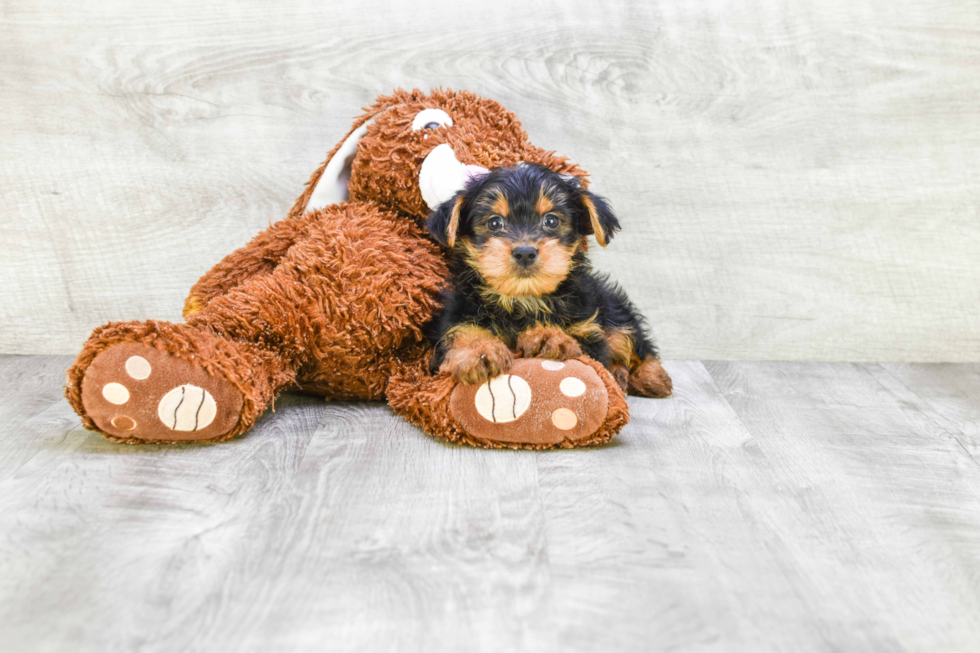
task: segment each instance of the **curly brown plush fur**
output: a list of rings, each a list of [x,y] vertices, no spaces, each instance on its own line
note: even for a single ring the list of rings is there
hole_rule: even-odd
[[[595,370],[608,395],[607,410],[595,432],[554,444],[498,442],[468,434],[453,414],[448,400],[458,384],[446,374],[432,376],[427,370],[432,352],[422,330],[438,308],[438,292],[447,277],[445,253],[423,230],[429,210],[419,189],[419,168],[436,146],[448,143],[460,163],[490,167],[526,161],[541,163],[556,171],[584,177],[583,171],[563,158],[530,144],[516,117],[496,102],[465,92],[400,90],[380,98],[355,121],[349,136],[367,124],[350,162],[349,199],[318,208],[309,205],[332,159],[346,145],[347,137],[334,147],[288,215],[210,269],[191,290],[184,309],[186,325],[154,321],[109,323],[94,332],[67,375],[66,395],[86,426],[114,440],[127,443],[226,439],[247,431],[282,389],[294,388],[331,398],[387,400],[396,411],[431,434],[452,441],[487,447],[534,448],[596,444],[610,439],[629,419],[623,394],[615,380],[590,358],[582,361]],[[160,389],[146,390],[151,384],[107,367],[111,357],[99,355],[121,343],[150,347],[163,353],[159,366],[192,364],[243,397],[240,418],[227,433],[189,432],[176,437],[160,436],[160,424],[147,431],[141,430],[159,400]],[[98,388],[86,387],[86,374],[113,375],[129,389],[123,405]],[[413,130],[412,121],[423,109],[439,108],[454,118],[452,128]],[[137,428],[123,434],[107,422],[112,412],[140,411]]]

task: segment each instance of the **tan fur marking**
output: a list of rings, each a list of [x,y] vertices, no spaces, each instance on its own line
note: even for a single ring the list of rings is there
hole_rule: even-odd
[[[502,193],[498,193],[497,197],[491,206],[491,210],[498,215],[505,217],[509,217],[509,204],[506,198]]]
[[[532,295],[520,296],[514,296],[502,294],[491,287],[485,287],[480,290],[481,298],[488,303],[493,303],[509,313],[519,312],[525,315],[531,315],[544,316],[552,313],[552,307],[541,297]]]
[[[562,246],[557,239],[550,239],[534,243],[538,249],[538,260],[528,277],[525,271],[517,269],[512,258],[512,247],[525,243],[517,243],[499,238],[491,238],[479,249],[469,241],[464,241],[468,264],[479,272],[491,289],[500,294],[515,297],[534,296],[538,297],[552,293],[567,276],[571,268],[571,259],[575,249]]]
[[[593,230],[596,240],[601,247],[606,247],[607,243],[607,236],[600,223],[597,210],[593,202],[587,196],[583,195],[581,199],[589,214],[591,226]]]
[[[551,211],[554,207],[552,200],[546,196],[544,188],[539,190],[539,196],[536,203],[535,208],[539,215],[543,215]]]
[[[456,198],[451,215],[447,231],[447,242],[449,248],[454,248],[460,220],[460,214],[464,199],[462,196]]]
[[[606,336],[611,353],[611,364],[624,367],[629,370],[636,366],[640,362],[634,358],[634,341],[633,334],[631,329],[608,329]]]
[[[571,336],[585,340],[600,340],[605,337],[605,333],[602,327],[597,323],[598,311],[588,319],[572,324],[564,330]]]
[[[488,330],[482,327],[471,324],[458,324],[447,331],[442,340],[448,345],[458,345],[465,346],[466,343],[475,339],[484,338],[492,338],[493,334]]]

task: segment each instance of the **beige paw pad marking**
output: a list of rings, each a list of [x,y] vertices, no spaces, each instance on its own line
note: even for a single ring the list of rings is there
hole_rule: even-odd
[[[565,367],[565,363],[557,361],[549,360],[543,360],[540,365],[545,369],[551,371],[559,371]]]
[[[102,394],[106,401],[116,405],[121,405],[127,403],[130,397],[130,394],[127,388],[121,384],[117,383],[107,383],[102,389]]]
[[[128,375],[132,378],[138,380],[144,380],[150,376],[152,369],[150,363],[142,356],[135,355],[129,357],[126,361],[125,368]]]
[[[520,417],[530,406],[532,395],[531,388],[525,380],[517,376],[504,374],[494,378],[480,386],[476,393],[474,400],[477,412],[485,419],[497,423],[504,423],[513,421]]]
[[[586,389],[586,385],[581,379],[574,377],[567,377],[560,382],[559,389],[564,395],[570,397],[578,397],[585,393]]]
[[[159,419],[170,429],[178,431],[196,431],[204,428],[211,424],[217,413],[217,406],[213,397],[207,390],[191,384],[185,384],[171,389],[159,402],[157,411]]]
[[[124,415],[120,415],[112,418],[111,423],[116,428],[127,431],[131,431],[135,429],[137,424],[132,418]]]
[[[569,430],[575,427],[578,422],[578,418],[574,412],[566,408],[559,408],[552,413],[551,420],[555,427],[562,430]]]

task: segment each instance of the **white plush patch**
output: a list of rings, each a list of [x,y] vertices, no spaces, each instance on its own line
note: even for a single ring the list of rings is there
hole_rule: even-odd
[[[421,111],[413,118],[412,129],[416,131],[426,128],[436,128],[440,126],[453,126],[452,118],[443,110],[434,108],[429,108]],[[435,126],[429,127],[431,125]]]
[[[452,147],[447,143],[443,143],[434,148],[425,158],[420,169],[419,178],[419,185],[422,197],[431,210],[435,210],[441,203],[450,199],[472,178],[486,174],[490,171],[480,166],[465,165],[458,160]]]
[[[143,380],[149,377],[152,371],[150,363],[144,358],[140,356],[132,356],[125,362],[125,368],[128,375],[132,378],[138,380]]]
[[[130,399],[130,394],[127,388],[121,384],[117,383],[108,383],[103,387],[102,392],[103,397],[109,402],[116,405],[121,405],[126,403]]]
[[[487,420],[497,423],[505,423],[513,421],[520,417],[527,409],[531,402],[532,393],[529,384],[523,379],[513,375],[504,374],[496,377],[480,386],[475,396],[475,405],[478,413]]]
[[[548,360],[544,360],[541,364],[544,369],[551,371],[557,371],[562,369],[566,366],[563,362]]]
[[[419,183],[422,196],[429,208],[433,209],[462,189],[469,179],[490,172],[484,167],[463,164],[457,160],[451,146],[443,144],[436,147],[424,160],[419,175]],[[375,115],[350,134],[327,163],[310,196],[304,211],[320,209],[349,199],[349,183],[353,159],[356,155],[359,141],[375,121]],[[424,109],[414,116],[412,130],[424,129],[429,123],[437,123],[441,126],[453,126],[452,118],[445,112],[439,109]]]
[[[552,413],[552,422],[556,428],[563,430],[569,430],[575,427],[578,422],[578,419],[574,412],[566,408],[559,408]]]
[[[185,384],[172,389],[163,397],[158,405],[158,418],[170,429],[180,431],[195,431],[205,428],[212,422],[216,415],[216,402],[209,392],[199,387],[189,384]]]
[[[574,377],[567,377],[560,382],[559,388],[563,394],[569,397],[578,397],[585,393],[586,389],[585,383],[579,379]]]
[[[357,152],[357,143],[367,131],[368,126],[375,122],[375,117],[373,117],[351,133],[327,164],[317,183],[305,209],[307,211],[323,208],[349,199],[348,183],[350,178],[352,162]]]

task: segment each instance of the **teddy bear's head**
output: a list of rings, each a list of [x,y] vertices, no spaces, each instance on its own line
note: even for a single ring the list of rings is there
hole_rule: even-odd
[[[291,216],[346,200],[372,200],[421,219],[442,202],[453,196],[471,176],[484,173],[487,169],[523,161],[542,164],[559,173],[576,175],[585,181],[585,172],[565,158],[531,144],[515,115],[496,102],[465,91],[435,90],[427,94],[416,89],[410,92],[399,89],[391,95],[379,97],[366,113],[356,120],[351,131],[328,155],[326,162],[313,174],[306,190],[293,207]]]

